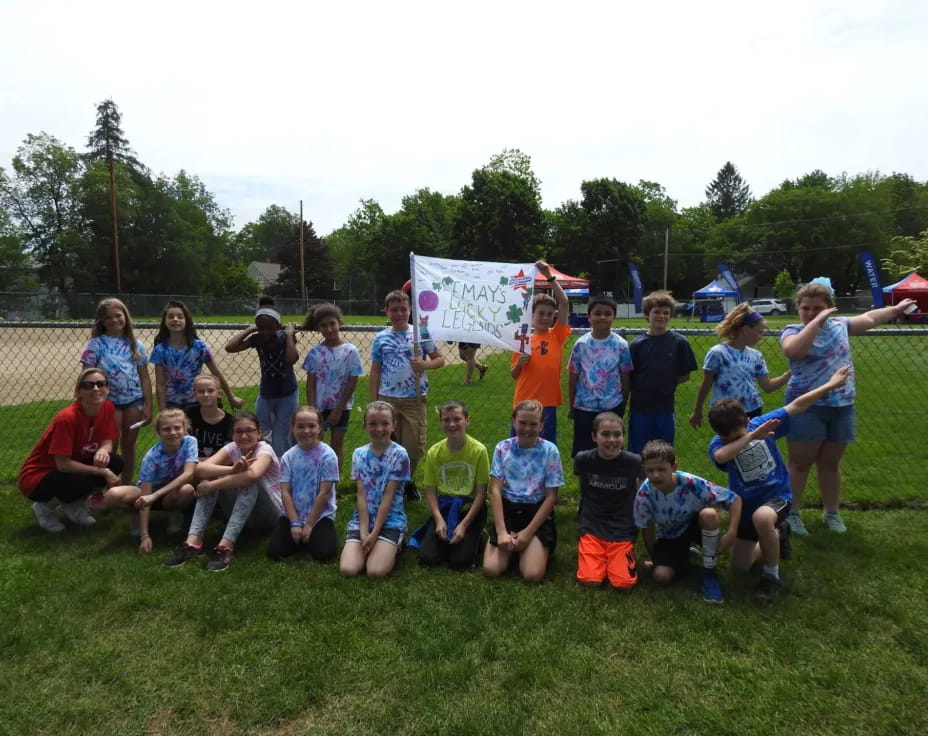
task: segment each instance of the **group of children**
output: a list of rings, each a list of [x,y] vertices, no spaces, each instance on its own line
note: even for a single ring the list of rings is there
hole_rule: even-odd
[[[757,595],[773,601],[782,589],[779,561],[788,553],[792,496],[789,473],[774,441],[788,433],[791,419],[850,382],[849,363],[781,408],[764,415],[757,386],[772,392],[791,379],[790,371],[772,380],[755,345],[764,334],[764,318],[743,304],[730,312],[717,331],[727,342],[710,349],[690,424],[700,427],[705,399],[712,390],[710,458],[728,477],[728,489],[678,470],[674,447],[674,390],[697,366],[687,339],[667,327],[676,305],[668,291],[649,294],[642,306],[649,330],[629,343],[611,331],[617,304],[609,296],[593,296],[588,307],[591,330],[576,341],[567,363],[569,414],[574,426],[572,454],[580,488],[577,580],[627,590],[638,581],[634,543],[641,528],[656,582],[666,583],[688,571],[693,546],[701,547],[703,597],[711,602],[724,599],[715,569],[717,556],[730,548],[735,569],[762,565]],[[137,431],[153,414],[145,348],[135,337],[127,308],[115,298],[102,301],[80,363],[105,376],[123,451],[121,485],[109,480],[104,505],[138,513],[139,552],[150,553],[149,510],[169,510],[169,531],[181,530],[184,507],[195,504],[186,539],[163,564],[173,568],[203,554],[206,525],[217,504],[224,508],[228,521],[206,567],[221,571],[230,563],[236,541],[245,524],[270,531],[269,557],[279,560],[304,550],[318,561],[336,557],[336,491],[356,380],[363,372],[358,350],[341,336],[341,311],[329,303],[312,309],[303,325],[324,338],[306,355],[306,405],[301,406],[294,366],[298,359],[293,326],[284,327],[271,299],[260,303],[254,325],[232,336],[224,348],[231,353],[255,348],[261,364],[261,384],[255,412],[226,413],[218,402],[221,390],[234,410],[242,407],[195,330],[191,313],[181,301],[166,305],[150,360],[156,367],[157,443],[143,458],[137,485],[131,485]],[[462,570],[481,564],[488,577],[517,570],[525,580],[541,581],[558,538],[552,513],[565,478],[557,445],[556,408],[562,403],[561,372],[569,327],[556,317],[568,313],[567,299],[545,262],[536,264],[553,292],[534,296],[531,350],[512,356],[511,373],[515,381],[510,437],[496,444],[491,463],[485,446],[467,434],[470,417],[463,401],[445,402],[439,412],[444,439],[426,451],[426,373],[445,364],[422,317],[419,344],[414,346],[409,295],[401,290],[388,293],[384,305],[390,325],[376,335],[371,352],[370,399],[362,419],[370,442],[352,452],[350,476],[357,486],[357,507],[348,524],[339,564],[342,574],[379,577],[389,573],[407,537],[405,500],[419,497],[412,479],[423,456],[428,521],[409,537],[423,564],[447,563]],[[824,308],[809,318],[821,328],[832,310]],[[624,414],[629,402],[631,428],[626,452]],[[728,510],[728,530],[722,535],[719,508]],[[493,516],[480,560],[488,508]]]

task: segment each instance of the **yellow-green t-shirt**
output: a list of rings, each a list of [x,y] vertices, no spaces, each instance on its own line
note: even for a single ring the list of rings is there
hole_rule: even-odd
[[[435,487],[440,495],[452,495],[469,496],[474,495],[476,484],[487,484],[489,480],[489,464],[487,451],[484,444],[467,435],[462,450],[453,453],[447,446],[447,439],[440,441],[429,448],[424,461],[425,487]]]

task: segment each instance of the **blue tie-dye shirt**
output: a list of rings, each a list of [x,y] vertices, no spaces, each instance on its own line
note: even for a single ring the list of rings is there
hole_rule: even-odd
[[[586,411],[605,411],[617,408],[623,401],[621,373],[632,371],[633,367],[628,344],[625,340],[614,333],[602,340],[594,338],[592,333],[587,333],[577,340],[572,350],[568,364],[568,371],[577,375],[574,403],[574,408]]]
[[[373,452],[369,444],[358,448],[353,452],[351,478],[356,481],[360,481],[365,490],[370,529],[374,526],[387,484],[391,481],[398,481],[400,486],[393,495],[392,504],[382,528],[406,530],[406,518],[402,483],[411,479],[408,452],[400,445],[393,441],[382,455],[378,456]],[[355,511],[347,527],[349,531],[360,529],[358,512]]]
[[[371,361],[381,364],[381,376],[378,394],[398,398],[414,398],[416,394],[414,374],[411,364],[413,340],[413,328],[409,325],[404,332],[397,332],[389,327],[379,332],[375,337],[371,351]],[[429,339],[420,339],[420,357],[426,357],[437,350],[435,343]],[[427,395],[428,387],[427,371],[422,371],[420,384],[422,396]]]
[[[193,382],[200,373],[203,365],[212,361],[214,357],[207,345],[199,339],[195,339],[192,347],[176,349],[167,342],[158,343],[153,349],[150,360],[153,365],[163,366],[167,403],[183,407],[196,403],[194,395]]]
[[[177,451],[171,454],[166,453],[162,441],[155,444],[144,456],[139,473],[139,482],[151,482],[154,491],[165,485],[181,474],[187,462],[198,462],[198,447],[196,439],[190,435],[185,435]]]
[[[502,493],[503,498],[513,503],[539,503],[544,499],[547,488],[563,486],[565,482],[560,455],[557,446],[547,440],[541,439],[531,448],[519,448],[517,436],[498,442],[493,455],[490,476],[503,480]]]
[[[106,372],[109,383],[109,400],[120,406],[142,401],[143,397],[139,369],[148,364],[148,358],[144,347],[140,341],[136,341],[138,359],[133,358],[129,343],[126,338],[101,335],[91,338],[85,345],[80,360],[82,364],[98,368]]]
[[[711,402],[712,404],[724,398],[731,398],[739,400],[746,412],[751,412],[762,407],[762,400],[756,382],[757,377],[769,374],[764,358],[758,350],[748,347],[740,350],[723,343],[713,346],[706,354],[702,368],[715,374]]]
[[[677,470],[676,475],[677,481],[676,486],[670,493],[665,493],[656,488],[646,479],[641,486],[634,501],[634,515],[636,527],[646,528],[653,524],[657,526],[657,539],[673,539],[682,535],[702,510],[711,506],[721,506],[727,510],[737,497],[735,493],[700,477]]]
[[[804,358],[789,361],[789,366],[792,373],[785,394],[785,402],[788,403],[813,389],[826,383],[839,368],[851,363],[851,354],[848,333],[849,319],[842,317],[829,317],[819,331]],[[856,397],[853,372],[846,384],[831,391],[818,401],[817,405],[836,407],[852,405]],[[803,329],[803,325],[788,325],[782,332],[780,338],[781,345],[786,337],[797,334]]]
[[[315,377],[316,407],[322,411],[335,409],[350,377],[364,375],[358,350],[353,344],[346,342],[333,348],[320,344],[313,347],[309,352],[303,364],[303,369]],[[344,409],[351,410],[353,403],[353,395],[349,397]]]
[[[321,483],[329,481],[336,485],[339,479],[338,462],[337,456],[330,446],[322,442],[307,451],[296,445],[285,452],[281,460],[281,468],[280,483],[289,483],[292,500],[300,523],[304,524],[311,513],[317,498]],[[336,511],[336,495],[334,485],[326,506],[316,521],[326,518],[334,519]]]

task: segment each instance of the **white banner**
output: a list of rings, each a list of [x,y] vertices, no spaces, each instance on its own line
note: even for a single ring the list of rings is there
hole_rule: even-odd
[[[428,327],[431,339],[478,343],[517,352],[527,352],[531,335],[531,303],[536,272],[534,264],[514,264],[455,260],[411,255],[412,289],[416,324]]]

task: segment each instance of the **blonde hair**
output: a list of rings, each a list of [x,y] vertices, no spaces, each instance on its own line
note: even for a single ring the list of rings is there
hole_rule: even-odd
[[[365,407],[363,415],[363,422],[366,424],[367,417],[370,412],[376,412],[385,411],[390,413],[391,417],[391,421],[395,422],[396,418],[396,414],[394,406],[388,402],[380,400],[376,400],[371,402]]]
[[[90,367],[82,370],[78,376],[75,385],[75,397],[80,388],[80,384],[90,375],[96,373],[102,375],[108,382],[108,375],[106,371],[102,369],[94,367]]]
[[[193,381],[193,387],[195,391],[197,382],[205,381],[209,381],[213,383],[218,392],[222,389],[219,380],[214,375],[210,374],[198,374]]]
[[[124,302],[116,298],[106,298],[99,302],[96,309],[94,319],[94,324],[92,330],[92,337],[100,336],[105,334],[105,328],[103,324],[110,309],[118,309],[124,314],[125,320],[122,336],[128,342],[133,360],[136,362],[140,359],[137,347],[137,341],[135,337],[130,313]]]
[[[511,417],[513,421],[516,419],[517,414],[521,411],[527,411],[536,413],[542,419],[544,412],[544,407],[539,401],[532,399],[529,400],[525,400],[519,403],[513,408]]]
[[[184,422],[185,432],[189,433],[191,429],[189,419],[183,410],[179,408],[173,407],[162,410],[159,412],[155,420],[155,429],[156,433],[160,431],[162,421],[168,421],[175,419],[182,418]]]
[[[743,302],[732,309],[715,329],[718,335],[724,339],[729,339],[734,334],[736,330],[741,328],[744,324],[745,318],[754,311],[747,302]]]

